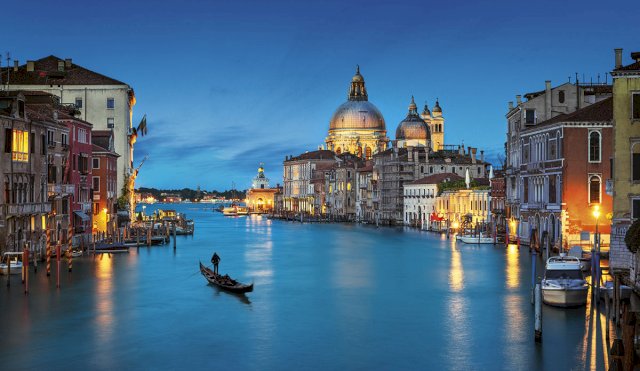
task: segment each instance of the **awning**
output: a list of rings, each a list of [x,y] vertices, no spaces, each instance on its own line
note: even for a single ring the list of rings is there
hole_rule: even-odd
[[[74,214],[81,218],[82,221],[85,222],[90,220],[90,217],[88,215],[81,211],[74,211]]]
[[[434,212],[431,215],[430,213],[430,217],[429,217],[431,221],[441,221],[445,218],[438,216],[438,214]]]

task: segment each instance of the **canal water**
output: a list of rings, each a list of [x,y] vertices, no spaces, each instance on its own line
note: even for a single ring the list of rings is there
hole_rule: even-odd
[[[56,289],[55,268],[47,279],[43,263],[31,277],[31,294],[24,296],[20,276],[12,276],[9,289],[6,276],[0,276],[0,370],[28,369],[192,369],[203,367],[225,370],[373,369],[494,370],[544,369],[556,370],[605,368],[604,320],[591,305],[575,309],[543,308],[543,343],[534,344],[534,309],[530,302],[531,258],[527,248],[514,246],[464,245],[437,234],[413,230],[339,224],[305,224],[272,220],[259,216],[227,217],[213,211],[211,204],[147,205],[147,214],[158,208],[174,208],[196,221],[195,236],[178,236],[176,251],[171,245],[132,248],[129,254],[85,256],[75,260],[72,274],[62,269],[60,289]],[[198,271],[198,260],[208,264],[214,250],[221,256],[220,271],[243,281],[256,283],[254,292],[241,296],[222,292],[207,284]]]

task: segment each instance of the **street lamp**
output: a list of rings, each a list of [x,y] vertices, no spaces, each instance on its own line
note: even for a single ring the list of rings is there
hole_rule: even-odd
[[[592,252],[592,284],[595,279],[595,287],[599,290],[600,276],[600,251],[598,231],[598,219],[600,215],[600,208],[597,203],[594,208],[592,213],[595,219],[596,225],[595,225],[594,248]],[[596,290],[593,290],[594,294],[596,294]]]

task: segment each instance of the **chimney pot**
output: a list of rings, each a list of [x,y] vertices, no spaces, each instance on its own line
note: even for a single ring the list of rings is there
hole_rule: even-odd
[[[621,48],[616,48],[615,50],[614,48],[615,56],[615,69],[622,67],[622,53],[623,49]]]
[[[635,62],[640,62],[640,52],[633,52],[629,55],[631,55],[631,58],[635,60]]]
[[[72,59],[70,58],[66,58],[65,61],[65,68],[70,68],[72,64]]]
[[[35,68],[35,62],[33,61],[29,61],[28,59],[27,64],[27,72],[33,72]]]
[[[13,71],[16,72],[18,71],[19,66],[19,62],[18,60],[14,60],[14,64]]]
[[[520,95],[516,95],[516,101],[519,106],[522,102],[521,98],[523,97]]]
[[[551,80],[546,80],[545,83],[545,90],[550,91],[551,89]]]
[[[508,104],[508,106],[509,110],[513,109],[513,101],[509,101]]]

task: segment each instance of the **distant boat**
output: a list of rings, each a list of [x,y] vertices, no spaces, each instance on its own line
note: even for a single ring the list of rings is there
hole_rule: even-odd
[[[494,242],[494,238],[492,237],[487,237],[482,234],[482,233],[477,236],[470,235],[466,235],[458,236],[457,238],[461,241],[468,244],[493,244]]]
[[[23,254],[22,252],[5,252],[2,257],[2,261],[0,263],[0,274],[4,275],[13,274],[21,274],[23,266],[22,258]],[[9,261],[10,263],[10,270],[9,267]]]
[[[207,280],[210,283],[220,288],[231,292],[238,293],[244,293],[253,291],[253,283],[249,284],[243,284],[225,275],[225,276],[216,273],[211,269],[206,267],[200,262],[199,264],[201,273]]]
[[[250,212],[249,211],[247,207],[239,206],[234,204],[228,207],[223,208],[222,213],[223,211],[223,215],[228,216],[233,216],[246,215]]]

